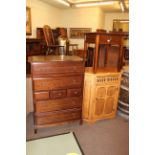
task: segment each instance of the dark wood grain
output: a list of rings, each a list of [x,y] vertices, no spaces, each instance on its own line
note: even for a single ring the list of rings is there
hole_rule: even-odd
[[[64,56],[63,58],[59,56],[49,56],[35,56],[29,57],[29,62],[31,63],[31,67],[33,87],[34,95],[33,94],[34,100],[34,113],[35,129],[42,127],[57,125],[70,122],[77,120],[82,120],[81,108],[82,110],[83,91],[84,69],[84,61],[80,57],[74,56]]]
[[[81,117],[81,109],[71,109],[73,110],[58,111],[54,113],[41,113],[39,116],[39,114],[37,115],[36,113],[35,117],[36,125],[42,125],[46,124],[45,125],[54,123],[58,123],[65,122],[73,120],[79,120]]]
[[[86,62],[86,67],[92,67],[92,69],[94,73],[102,71],[102,72],[107,71],[111,72],[117,71],[118,73],[121,69],[123,65],[123,40],[127,38],[128,38],[128,33],[116,33],[112,32],[108,33],[104,32],[103,33],[99,32],[90,32],[92,33],[87,33],[85,34],[84,49],[84,59]],[[92,50],[89,50],[89,44],[94,44],[95,46],[93,51],[93,55],[89,53]],[[91,64],[88,62],[91,58],[92,59]],[[104,49],[103,47],[104,45]]]

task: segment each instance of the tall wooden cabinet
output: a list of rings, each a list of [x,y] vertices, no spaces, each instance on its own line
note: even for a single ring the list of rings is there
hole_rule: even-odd
[[[50,56],[34,56],[29,58],[29,62],[31,63],[31,68],[33,88],[34,113],[34,117],[35,129],[56,125],[73,121],[78,120],[82,120],[82,108],[83,90],[84,68],[84,64],[83,60],[79,57],[75,56],[54,56],[48,55]]]
[[[87,122],[94,122],[98,120],[115,117],[117,109],[118,97],[120,85],[120,80],[121,74],[120,72],[116,73],[95,73],[97,74],[86,72],[85,75],[84,86],[83,105],[83,120]]]

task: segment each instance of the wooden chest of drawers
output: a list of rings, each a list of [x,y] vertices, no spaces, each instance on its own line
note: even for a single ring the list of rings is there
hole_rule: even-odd
[[[51,126],[64,123],[70,122],[76,120],[81,120],[82,114],[82,106],[83,90],[84,68],[84,64],[83,60],[79,57],[75,56],[48,56],[35,56],[29,57],[29,61],[31,64],[31,68],[33,87],[34,112],[35,131],[37,128]]]

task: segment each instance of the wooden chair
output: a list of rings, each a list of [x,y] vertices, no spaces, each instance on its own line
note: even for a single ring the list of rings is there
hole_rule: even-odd
[[[69,55],[78,55],[76,53],[78,49],[78,44],[73,44],[69,43],[69,40],[67,34],[67,28],[57,27],[57,28],[59,35],[60,36],[65,39],[67,40],[66,47],[66,54]]]
[[[50,26],[46,25],[44,25],[43,30],[43,32],[47,48],[46,55],[50,54],[50,53],[58,55],[56,54],[60,54],[60,50],[62,55],[62,53],[65,54],[65,51],[64,46],[58,45],[55,44],[55,42],[52,30]]]

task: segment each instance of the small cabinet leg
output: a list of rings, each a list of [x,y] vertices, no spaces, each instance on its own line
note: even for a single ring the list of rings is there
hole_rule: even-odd
[[[34,128],[34,132],[36,135],[38,130],[36,128],[35,130]]]
[[[81,118],[80,123],[81,126],[83,124],[83,120]]]

